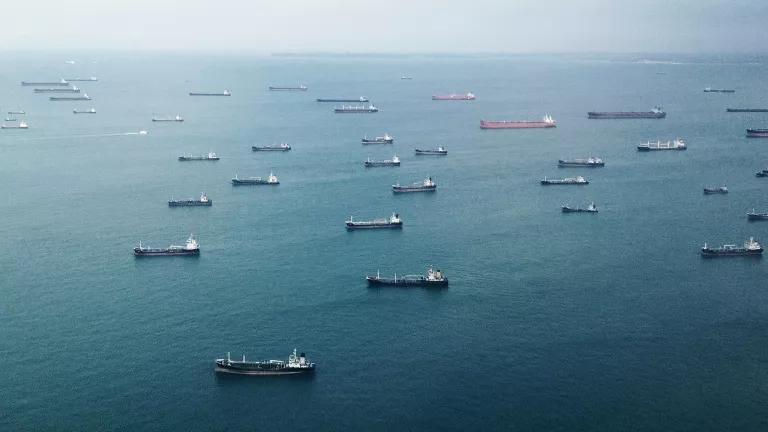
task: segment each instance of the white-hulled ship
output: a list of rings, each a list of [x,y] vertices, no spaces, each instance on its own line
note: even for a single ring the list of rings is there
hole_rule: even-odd
[[[548,179],[546,176],[540,183],[543,185],[585,185],[590,184],[588,180],[581,176],[577,176],[575,177],[566,178],[558,179]]]
[[[261,177],[256,177],[240,178],[236,175],[231,181],[234,186],[245,185],[278,185],[279,183],[278,177],[271,173],[266,179]]]
[[[35,88],[33,91],[36,93],[80,93],[81,89],[75,86],[71,87],[55,88]]]
[[[582,213],[580,212],[589,213],[597,213],[598,211],[597,207],[595,206],[594,201],[584,208],[580,207],[581,206],[572,207],[568,205],[564,205],[561,207],[562,213]]]
[[[746,242],[745,240],[743,247],[739,247],[733,244],[721,246],[717,248],[709,248],[707,244],[705,243],[701,250],[702,257],[720,257],[743,256],[762,256],[763,250],[761,245],[751,237]]]
[[[185,120],[179,115],[174,116],[176,117],[153,117],[152,120],[154,122],[182,122]]]
[[[51,101],[90,101],[92,98],[87,95],[89,94],[83,93],[82,95],[76,96],[53,96],[49,97],[50,102]]]
[[[200,198],[195,200],[191,198],[186,200],[176,200],[172,199],[168,201],[169,207],[185,207],[208,206],[212,206],[212,200],[209,199],[205,193],[201,193]]]
[[[429,266],[426,276],[422,275],[399,275],[395,274],[392,278],[382,277],[378,271],[376,275],[365,276],[367,281],[370,285],[383,285],[405,287],[444,287],[448,285],[448,280],[439,269],[435,270]]]
[[[366,134],[361,140],[362,144],[393,144],[393,137],[386,133],[382,136],[372,138],[368,138]]]
[[[558,167],[604,167],[605,165],[604,161],[598,157],[589,157],[587,158],[565,159],[560,159],[558,162]]]
[[[398,156],[394,155],[392,159],[386,160],[371,160],[369,157],[364,163],[364,167],[383,167],[396,166],[400,166],[400,160]]]
[[[371,104],[366,106],[361,105],[347,106],[343,106],[334,108],[334,113],[375,113],[379,111],[377,107]]]
[[[422,182],[404,186],[399,184],[392,185],[392,191],[395,193],[426,192],[432,192],[436,191],[437,184],[429,177]]]
[[[278,360],[258,361],[246,361],[245,355],[243,355],[242,361],[232,360],[228,351],[226,359],[215,359],[216,366],[215,371],[218,373],[225,373],[245,375],[260,376],[293,375],[311,373],[315,371],[316,365],[308,360],[303,352],[299,356],[295,348],[287,361]]]
[[[686,150],[687,146],[685,142],[682,138],[677,138],[674,140],[664,142],[660,141],[653,142],[649,141],[647,143],[638,145],[637,147],[638,151],[652,151],[675,150]]]
[[[231,96],[231,92],[229,90],[225,90],[222,92],[190,92],[189,95],[192,96]]]
[[[199,256],[200,250],[198,242],[190,235],[185,244],[185,246],[180,246],[172,245],[167,248],[157,248],[145,247],[139,241],[139,246],[133,249],[135,257],[147,257],[170,256]]]
[[[440,146],[436,149],[415,149],[415,154],[418,155],[447,155],[447,150],[442,146]]]
[[[23,86],[69,86],[70,84],[66,80],[62,79],[59,81],[46,82],[42,82],[22,81],[21,84]]]
[[[190,155],[189,156],[185,155],[179,156],[178,159],[180,161],[217,161],[221,159],[214,152],[210,152],[206,155],[202,155],[198,156]]]
[[[29,128],[28,124],[24,121],[21,121],[17,124],[3,124],[0,128],[5,129],[27,129]]]
[[[403,223],[398,213],[394,213],[388,218],[376,219],[368,221],[356,221],[351,217],[345,221],[346,228],[349,230],[364,229],[389,229],[396,228],[394,229],[402,228]]]
[[[280,151],[282,152],[291,150],[291,146],[286,143],[282,143],[278,145],[256,146],[252,146],[252,151]]]
[[[75,114],[95,114],[96,112],[95,108],[90,108],[92,109],[84,110],[74,109],[73,112]]]

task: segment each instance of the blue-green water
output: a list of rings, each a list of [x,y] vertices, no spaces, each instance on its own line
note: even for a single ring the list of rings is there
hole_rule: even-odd
[[[0,60],[0,109],[26,109],[29,131],[0,130],[0,365],[0,430],[653,430],[764,430],[768,425],[768,264],[759,259],[702,260],[697,253],[702,244],[739,243],[750,235],[768,243],[768,224],[746,222],[748,209],[768,210],[767,183],[753,174],[768,164],[768,141],[744,139],[745,127],[768,127],[768,114],[725,114],[725,106],[768,107],[768,65],[758,59],[638,65],[631,58],[525,57],[283,58],[84,54],[71,66],[62,55],[7,55]],[[257,358],[284,358],[296,346],[320,365],[313,379],[238,379],[215,377],[212,360],[229,352]],[[452,282],[447,290],[369,289],[363,278],[367,272],[419,273],[430,263],[441,267]],[[57,78],[69,75],[101,77],[99,82],[77,84],[93,97],[93,102],[50,102],[18,81]],[[134,259],[130,249],[140,241],[157,247],[182,242],[193,231],[203,250],[198,259]],[[555,130],[481,131],[479,119],[536,119],[548,113],[559,122]],[[386,216],[396,210],[406,221],[402,232],[345,232],[344,219]],[[333,115],[332,105],[313,102],[316,97],[353,97],[367,95],[382,111],[373,115]],[[669,114],[665,120],[587,121],[588,110],[647,110],[660,103]],[[688,151],[639,154],[634,147],[644,140],[685,137]],[[429,174],[440,184],[437,193],[392,196],[389,185],[421,180]],[[603,156],[608,166],[597,170],[557,169],[557,158]],[[281,178],[279,187],[231,187],[231,176],[267,175],[271,169]],[[540,187],[540,177],[584,174],[593,182],[585,187]],[[211,208],[169,209],[165,200],[197,196],[203,190],[215,202]],[[559,206],[595,200],[599,215],[561,215]],[[364,159],[391,157],[395,152],[404,160],[400,168],[363,169]],[[469,91],[479,95],[474,102],[432,102],[431,94]],[[178,163],[178,154],[218,152],[220,162]],[[251,153],[250,145],[285,142],[294,147],[287,153]],[[388,132],[396,138],[395,145],[362,146],[358,139]],[[411,150],[442,145],[450,151],[447,157],[414,157]],[[269,93],[267,85],[309,85],[306,93]],[[230,98],[191,98],[188,91],[233,91]],[[730,195],[702,196],[702,186],[728,184]],[[178,115],[185,123],[152,124],[152,115]],[[702,93],[709,86],[737,88],[735,95]],[[74,108],[97,108],[96,115],[72,115]]]

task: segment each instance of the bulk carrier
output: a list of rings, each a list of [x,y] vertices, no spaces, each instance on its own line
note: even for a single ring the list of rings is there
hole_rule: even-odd
[[[552,128],[556,127],[556,123],[552,117],[546,114],[541,121],[522,120],[518,121],[492,121],[480,120],[480,129],[519,129],[542,128]]]
[[[388,218],[384,218],[367,221],[354,221],[352,217],[345,221],[345,223],[347,230],[370,229],[400,229],[404,225],[398,213],[394,213]]]
[[[657,107],[647,112],[588,112],[588,118],[591,119],[661,119],[666,117],[666,113],[659,107]]]
[[[414,183],[410,185],[403,186],[398,183],[392,186],[392,191],[395,193],[425,192],[432,192],[436,191],[437,186],[435,182],[429,176],[428,178],[419,183]]]

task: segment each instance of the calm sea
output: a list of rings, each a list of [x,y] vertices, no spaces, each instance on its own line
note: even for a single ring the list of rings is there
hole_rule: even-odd
[[[227,430],[657,430],[765,430],[768,426],[768,263],[760,259],[702,260],[697,253],[702,244],[740,243],[751,235],[768,244],[768,223],[748,223],[744,214],[753,208],[768,212],[768,181],[753,174],[768,165],[768,140],[744,138],[746,127],[768,127],[768,114],[725,114],[725,107],[768,107],[768,62],[763,58],[618,56],[422,57],[233,57],[211,55],[10,53],[0,59],[0,109],[25,111],[30,130],[0,130],[0,395],[0,430],[222,431]],[[319,365],[313,378],[272,379],[216,377],[212,359],[226,355],[284,359],[295,346]],[[367,288],[365,273],[423,273],[430,264],[442,269],[452,283],[446,290]],[[18,82],[96,75],[100,81],[77,84],[94,99],[89,102],[51,102]],[[203,248],[200,258],[134,259],[131,249],[139,242],[158,247],[182,243],[193,232]],[[559,126],[549,130],[482,131],[479,119],[535,119],[552,114]],[[382,111],[371,115],[336,115],[315,97],[369,97]],[[344,219],[383,217],[399,211],[406,225],[401,232],[346,232]],[[661,104],[669,114],[664,120],[587,120],[589,110],[646,110]],[[643,141],[685,137],[688,151],[639,154],[634,147]],[[421,181],[428,175],[438,183],[437,193],[393,196],[389,185]],[[271,170],[281,179],[278,187],[231,187],[231,176],[267,176]],[[557,169],[559,157],[604,157],[605,169]],[[586,187],[541,187],[540,178],[582,174],[592,182]],[[215,202],[211,208],[167,208],[167,199],[196,197],[203,191]],[[471,91],[478,96],[473,102],[432,102],[431,94]],[[363,169],[365,158],[388,158],[396,154],[403,160],[400,168]],[[601,213],[561,215],[560,206],[593,202]],[[177,162],[179,154],[219,153],[219,162]],[[291,143],[287,153],[253,153],[250,145]],[[394,135],[395,145],[361,146],[361,136]],[[447,157],[414,157],[413,148],[447,147]],[[308,92],[268,92],[267,85],[308,85]],[[729,195],[703,196],[702,187],[727,184]],[[232,97],[188,97],[188,91],[224,91]],[[184,123],[151,123],[152,116],[183,115]],[[736,88],[736,94],[704,94],[705,86]],[[94,107],[96,115],[73,115],[72,109]]]

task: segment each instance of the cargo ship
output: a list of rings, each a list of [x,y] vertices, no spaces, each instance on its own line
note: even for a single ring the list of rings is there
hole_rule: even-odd
[[[154,122],[183,122],[184,120],[180,115],[176,115],[176,116],[172,118],[162,117],[153,117],[152,120]]]
[[[759,108],[726,108],[726,112],[738,113],[755,112],[768,112],[768,107],[767,109]]]
[[[546,177],[539,182],[543,185],[585,185],[590,184],[588,180],[581,176],[566,178],[558,179],[549,179]]]
[[[73,112],[75,114],[95,114],[96,112],[95,108],[93,108],[86,110],[82,110],[74,109]]]
[[[552,117],[546,114],[541,121],[519,120],[521,121],[492,121],[480,120],[480,129],[518,129],[541,128],[552,128],[556,127],[556,123]]]
[[[371,139],[367,138],[367,135],[362,138],[361,140],[362,144],[392,144],[393,142],[393,137],[385,133],[383,136],[372,138]]]
[[[762,256],[763,250],[761,245],[750,236],[749,240],[745,241],[743,246],[739,247],[736,245],[724,245],[717,248],[709,248],[707,244],[705,243],[701,250],[701,255],[704,257],[719,257],[742,256]]]
[[[138,248],[137,246],[133,249],[135,257],[147,257],[170,256],[199,256],[200,251],[198,242],[190,235],[186,242],[185,246],[180,246],[172,245],[167,248],[152,248],[143,246],[140,241]]]
[[[62,88],[35,88],[33,91],[36,93],[80,93],[80,88],[73,86],[74,87]]]
[[[21,84],[23,86],[69,86],[69,82],[63,79],[59,80],[61,81],[47,82],[38,82],[22,81]]]
[[[768,168],[764,169],[761,169],[763,170],[756,172],[755,176],[758,177],[768,177]]]
[[[400,166],[400,158],[396,155],[390,160],[371,160],[369,157],[364,163],[364,167],[381,167]]]
[[[252,151],[287,151],[291,150],[291,146],[286,143],[282,143],[278,145],[258,146],[252,146]]]
[[[444,147],[440,146],[436,149],[416,149],[414,150],[416,155],[447,155],[447,151]]]
[[[303,352],[297,356],[297,350],[294,349],[287,362],[282,360],[254,361],[246,361],[245,355],[243,355],[242,361],[232,360],[228,351],[226,359],[215,359],[215,372],[220,373],[224,373],[257,376],[268,376],[289,375],[306,374],[313,373],[316,368],[315,363],[309,361]]]
[[[18,124],[14,124],[10,125],[4,124],[0,126],[0,128],[5,129],[28,129],[29,127],[27,123],[21,120]]]
[[[189,95],[192,96],[231,96],[231,92],[229,90],[225,90],[222,92],[190,92]]]
[[[561,208],[562,213],[597,213],[598,211],[597,207],[595,206],[594,201],[587,206],[588,207],[582,208],[578,206],[576,207],[571,207],[568,205],[563,205]]]
[[[300,85],[295,87],[287,86],[282,87],[280,86],[270,86],[268,87],[270,91],[307,91],[308,87],[304,85]]]
[[[647,112],[588,112],[588,118],[591,119],[661,119],[666,117],[666,113],[659,107],[657,107]]]
[[[53,96],[49,97],[50,102],[51,101],[88,101],[92,99],[85,93],[84,92],[82,96]]]
[[[748,220],[752,221],[757,220],[768,220],[768,213],[762,213],[756,212],[754,208],[753,207],[752,211],[747,213],[747,216]]]
[[[707,87],[702,90],[706,93],[735,93],[735,89],[720,89],[708,87]]]
[[[444,287],[448,286],[448,280],[439,269],[435,270],[431,267],[429,267],[426,275],[399,275],[395,274],[392,278],[382,277],[378,271],[376,275],[370,275],[366,276],[367,284],[376,286],[380,285],[404,287]]]
[[[677,138],[676,140],[663,142],[659,141],[653,142],[650,141],[644,144],[641,144],[637,146],[638,151],[644,151],[642,152],[652,151],[675,150],[686,150],[687,146],[685,142],[682,138]]]
[[[66,81],[71,82],[94,82],[98,81],[98,77],[87,77],[83,78],[71,78],[65,79]]]
[[[403,227],[403,223],[398,213],[394,213],[388,218],[384,218],[367,221],[354,221],[352,217],[345,221],[345,223],[347,230],[368,229],[398,229]]]
[[[707,194],[727,194],[729,189],[725,186],[721,186],[719,187],[704,187],[702,192],[706,195]]]
[[[475,100],[476,96],[471,92],[464,94],[458,94],[436,95],[432,95],[432,100],[445,101],[462,101]]]
[[[202,155],[198,156],[188,155],[190,156],[183,155],[178,157],[178,161],[217,161],[221,159],[214,152],[210,152],[206,155]]]
[[[605,165],[604,161],[598,157],[589,157],[585,159],[581,158],[573,159],[560,159],[558,162],[558,167],[604,167]]]
[[[316,101],[319,102],[334,102],[338,103],[349,102],[356,102],[365,103],[370,102],[370,100],[363,96],[358,97],[360,98],[317,98]]]
[[[399,184],[392,185],[392,191],[395,193],[425,192],[432,192],[436,191],[437,184],[429,177],[420,183],[414,183],[410,185],[403,186]]]
[[[371,104],[366,106],[359,105],[351,106],[353,105],[347,106],[343,106],[334,108],[334,113],[375,113],[379,111],[377,107]]]
[[[169,207],[181,207],[204,206],[212,206],[212,200],[209,199],[205,193],[201,193],[201,195],[199,199],[177,200],[172,199],[168,201]]]
[[[26,113],[25,111],[21,110],[18,110],[14,111],[8,111],[7,114],[12,115],[25,115]]]
[[[250,177],[241,179],[236,175],[231,181],[234,186],[245,185],[278,185],[279,181],[277,177],[273,173],[269,173],[271,174],[265,179],[261,177]]]
[[[768,138],[768,129],[747,129],[746,132],[746,136],[750,138]]]

